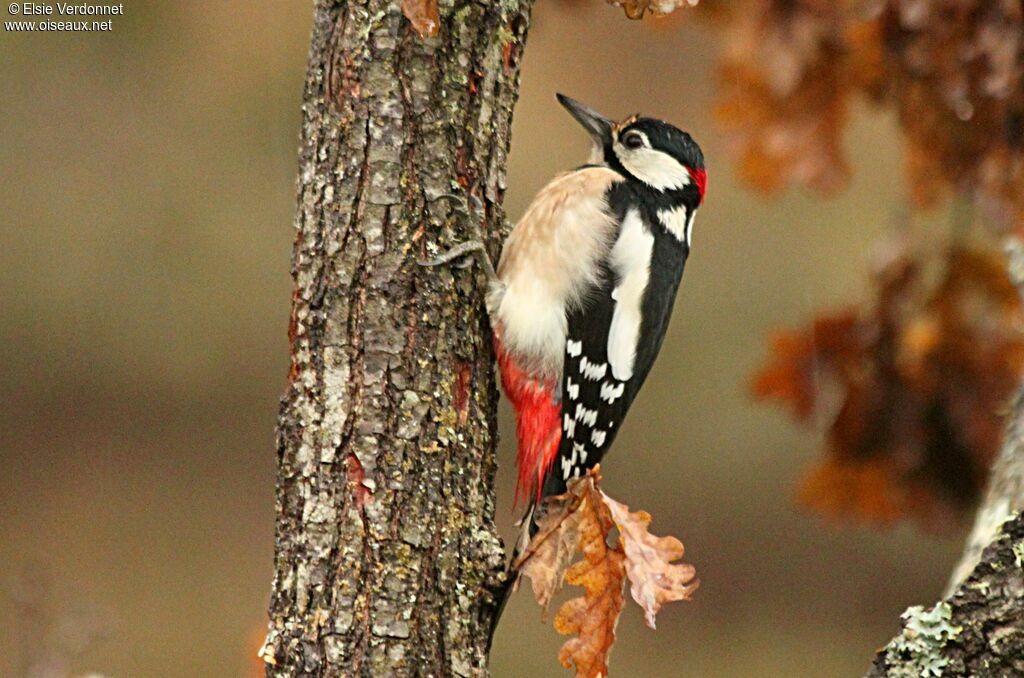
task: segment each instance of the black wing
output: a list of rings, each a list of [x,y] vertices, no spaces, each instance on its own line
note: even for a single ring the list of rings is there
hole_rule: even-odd
[[[612,444],[628,410],[647,376],[661,347],[688,252],[688,246],[658,226],[652,226],[648,215],[643,215],[644,228],[654,237],[648,282],[641,298],[642,309],[639,335],[636,344],[636,355],[631,376],[625,380],[615,379],[609,361],[609,334],[617,302],[613,294],[621,281],[608,262],[603,263],[604,273],[601,284],[594,288],[582,307],[569,313],[562,382],[562,438],[558,455],[545,481],[542,496],[564,493],[568,478],[580,476],[600,461]]]

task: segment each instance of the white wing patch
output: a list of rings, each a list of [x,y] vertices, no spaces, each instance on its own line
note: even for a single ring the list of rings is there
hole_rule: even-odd
[[[596,447],[600,448],[604,444],[606,437],[606,432],[602,430],[598,430],[594,429],[591,434],[591,441]]]
[[[589,361],[585,355],[580,360],[580,371],[584,377],[590,380],[595,381],[602,379],[606,373],[608,365],[605,363],[594,363]]]
[[[578,443],[573,443],[573,458],[575,464],[576,456],[578,455],[580,465],[581,464],[585,464],[587,459],[588,452],[584,446]]]
[[[621,397],[624,391],[624,384],[620,383],[617,386],[609,382],[603,382],[601,388],[600,393],[600,397],[608,403],[611,404],[620,397]]]
[[[642,317],[641,305],[644,292],[648,284],[654,237],[644,226],[643,222],[636,210],[630,210],[624,218],[620,234],[610,254],[610,262],[620,281],[612,294],[616,302],[610,327],[607,350],[613,376],[620,381],[627,381],[632,377]]]
[[[566,344],[566,350],[569,356],[574,358],[579,356],[582,351],[582,342],[580,341],[569,340]]]

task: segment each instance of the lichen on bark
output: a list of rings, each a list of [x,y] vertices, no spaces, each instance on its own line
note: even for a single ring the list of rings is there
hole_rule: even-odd
[[[482,304],[482,279],[471,270],[423,269],[414,264],[427,253],[470,236],[469,219],[446,194],[472,191],[484,202],[485,230],[492,246],[504,236],[502,202],[511,122],[531,1],[440,3],[441,29],[437,37],[421,39],[403,18],[398,0],[317,1],[304,91],[295,241],[292,260],[291,367],[278,421],[275,573],[264,656],[268,675],[485,675],[488,634],[502,575],[503,550],[493,524],[496,391],[488,326]]]
[[[904,615],[901,632],[876,657],[867,678],[900,678],[914,676],[979,676],[1006,677],[1024,675],[1024,536],[1024,514],[1018,513],[1002,524],[994,541],[985,548],[973,570],[951,595],[930,609],[913,608]]]

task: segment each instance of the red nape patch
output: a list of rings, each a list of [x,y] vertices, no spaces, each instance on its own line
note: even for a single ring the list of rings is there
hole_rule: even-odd
[[[539,501],[544,479],[557,455],[561,439],[560,406],[554,397],[555,385],[553,381],[539,382],[516,363],[514,359],[504,348],[496,331],[494,341],[504,391],[517,412],[517,431],[518,449],[517,456],[518,478],[515,497],[517,506],[521,496],[525,498],[532,496],[534,502]]]
[[[704,198],[707,180],[707,174],[704,168],[698,169],[689,169],[692,178],[699,191],[701,202],[702,203]]]

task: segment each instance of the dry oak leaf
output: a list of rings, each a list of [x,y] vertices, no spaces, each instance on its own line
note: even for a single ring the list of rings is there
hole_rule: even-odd
[[[565,580],[570,584],[585,588],[585,595],[569,600],[560,607],[554,621],[555,630],[564,635],[576,635],[563,643],[558,659],[564,668],[575,668],[577,677],[592,678],[608,675],[607,661],[615,636],[615,628],[624,603],[622,591],[625,579],[624,555],[620,549],[607,546],[607,536],[613,524],[609,511],[594,483],[593,476],[587,476],[584,481],[587,490],[576,512],[580,515],[579,530],[579,545],[584,557],[566,571]]]
[[[645,13],[649,11],[656,17],[665,16],[684,6],[693,7],[697,5],[699,0],[607,0],[610,5],[622,7],[627,18],[634,20],[642,19]]]
[[[403,15],[408,19],[420,37],[424,38],[436,36],[440,25],[440,20],[437,0],[402,0],[401,7]]]
[[[560,663],[566,668],[575,668],[577,677],[606,676],[608,656],[615,637],[615,627],[624,604],[623,587],[628,574],[633,597],[644,610],[648,625],[654,629],[656,613],[665,602],[688,599],[697,586],[692,565],[671,563],[683,556],[683,544],[673,537],[658,538],[646,531],[652,517],[644,512],[631,513],[626,506],[611,499],[600,490],[600,467],[595,465],[584,477],[570,481],[564,494],[546,499],[536,510],[537,531],[512,566],[520,573],[530,577],[535,597],[545,611],[564,581],[585,588],[585,595],[568,601],[558,611],[554,624],[560,634],[578,636],[564,642],[559,655]],[[617,525],[619,534],[615,546],[609,546],[609,536]],[[584,559],[569,567],[578,550]]]
[[[529,577],[534,596],[546,614],[552,598],[562,586],[565,574],[576,553],[580,540],[579,530],[582,513],[578,511],[583,497],[582,493],[571,492],[550,498],[537,510],[543,512],[537,519],[538,530],[528,546],[512,566],[519,574],[515,584],[516,589],[523,574]],[[581,490],[586,488],[585,483],[576,483],[572,489]]]
[[[601,492],[602,497],[617,525],[626,557],[626,570],[630,581],[632,597],[644,611],[646,624],[652,629],[656,628],[656,615],[664,603],[689,599],[700,583],[695,578],[695,568],[689,564],[672,562],[684,557],[684,547],[682,542],[673,536],[658,537],[647,531],[652,517],[646,511],[630,512],[627,506],[618,502]]]

